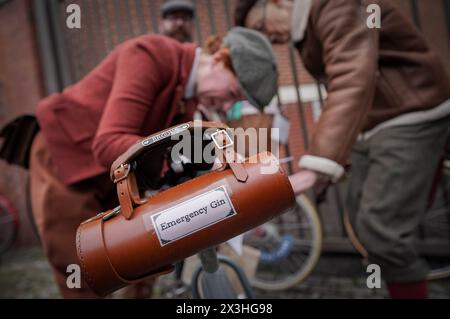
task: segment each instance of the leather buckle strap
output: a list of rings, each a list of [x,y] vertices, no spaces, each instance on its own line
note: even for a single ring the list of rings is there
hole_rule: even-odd
[[[118,198],[120,205],[121,209],[121,213],[127,220],[131,219],[134,210],[134,206],[132,200],[132,199],[129,188],[128,178],[124,178],[126,179],[123,179],[117,183],[117,190]]]
[[[230,136],[228,132],[225,130],[218,130],[218,131],[212,134],[211,133],[211,137],[217,148],[217,149],[222,150],[226,148],[230,147],[234,145],[234,141],[233,140]],[[218,135],[222,135],[222,139],[218,139]],[[224,143],[222,142],[227,141]]]
[[[116,184],[125,179],[129,176],[131,169],[131,165],[127,163],[123,164],[121,164],[114,172],[114,184]]]
[[[210,136],[213,140],[219,153],[222,153],[224,165],[223,165],[222,169],[225,169],[226,165],[228,164],[234,175],[237,180],[244,183],[248,180],[248,174],[243,164],[239,162],[239,161],[233,147],[234,145],[234,141],[226,130],[219,130]]]
[[[117,185],[117,192],[120,205],[120,212],[127,220],[131,219],[132,215],[134,211],[134,205],[140,205],[146,202],[148,200],[140,198],[139,192],[134,174],[131,171],[131,164],[122,164],[119,168],[114,171],[114,181]]]

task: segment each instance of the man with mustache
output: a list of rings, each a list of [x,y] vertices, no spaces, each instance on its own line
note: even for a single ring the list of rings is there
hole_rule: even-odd
[[[172,37],[180,42],[193,42],[195,7],[191,0],[167,0],[161,7],[161,12],[160,33],[166,36]]]

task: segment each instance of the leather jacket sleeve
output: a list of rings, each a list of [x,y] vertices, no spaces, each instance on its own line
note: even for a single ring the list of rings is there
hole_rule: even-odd
[[[323,107],[323,111],[312,136],[310,147],[307,154],[327,158],[342,165],[346,162],[351,148],[359,133],[369,110],[372,106],[375,92],[378,63],[378,29],[368,29],[367,20],[370,14],[366,12],[368,4],[361,0],[333,0],[331,1],[322,1],[320,7],[314,9],[321,11],[311,17],[314,34],[322,45],[323,57],[328,88],[328,97]]]

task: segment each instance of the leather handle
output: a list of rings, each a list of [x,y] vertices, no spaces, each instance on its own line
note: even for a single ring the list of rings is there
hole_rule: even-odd
[[[129,149],[118,157],[112,164],[110,172],[110,176],[113,181],[115,180],[114,173],[119,167],[130,163],[140,155],[160,145],[168,143],[172,140],[173,137],[186,131],[192,131],[196,128],[210,129],[215,128],[219,130],[223,129],[227,129],[230,127],[220,122],[192,121],[183,124],[177,125],[149,136],[132,145]]]
[[[202,125],[194,125],[198,122],[190,122],[169,129],[151,136],[134,145],[115,162],[112,167],[112,177],[117,186],[117,192],[120,205],[120,212],[128,221],[132,217],[135,205],[140,205],[146,203],[148,199],[141,199],[139,193],[136,181],[136,177],[132,171],[131,164],[127,162],[135,158],[145,150],[149,151],[153,147],[170,141],[171,137],[184,131],[200,127],[206,129],[213,128],[218,130],[212,136],[213,142],[215,143],[218,156],[222,155],[221,161],[224,165],[219,169],[225,169],[228,164],[234,175],[239,182],[245,183],[248,178],[248,174],[243,165],[237,158],[233,145],[233,141],[226,131],[228,127],[224,124],[217,122],[200,122]],[[116,165],[118,166],[113,170]]]

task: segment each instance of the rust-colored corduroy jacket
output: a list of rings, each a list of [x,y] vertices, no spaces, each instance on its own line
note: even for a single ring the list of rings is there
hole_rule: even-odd
[[[101,62],[98,66],[79,82],[65,89],[62,93],[49,96],[40,102],[37,109],[37,117],[48,148],[61,181],[67,184],[73,184],[107,172],[115,159],[141,138],[180,122],[190,120],[197,104],[194,99],[183,101],[184,90],[194,61],[196,44],[181,44],[167,37],[151,35],[144,35],[128,41],[120,45]],[[154,162],[159,166],[159,173],[163,164]]]

